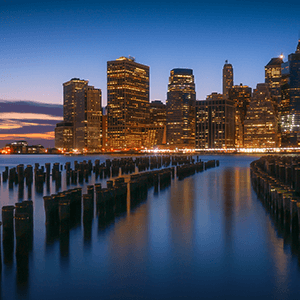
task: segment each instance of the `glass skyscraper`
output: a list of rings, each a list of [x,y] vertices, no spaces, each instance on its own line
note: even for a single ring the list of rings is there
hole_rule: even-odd
[[[166,106],[167,112],[167,143],[170,145],[188,147],[195,147],[195,106],[196,96],[194,78],[192,69],[180,69],[179,68],[171,70],[169,80],[167,98]]]
[[[279,108],[281,127],[282,146],[295,146],[300,144],[300,40],[299,40],[296,51],[288,56],[288,61],[281,65],[281,72],[282,76],[281,81],[281,102]]]

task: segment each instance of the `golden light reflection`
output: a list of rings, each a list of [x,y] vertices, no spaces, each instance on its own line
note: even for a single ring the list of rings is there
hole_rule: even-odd
[[[273,260],[276,267],[275,269],[277,273],[276,279],[277,279],[278,290],[282,289],[285,285],[287,289],[288,288],[287,283],[287,278],[288,260],[287,256],[284,250],[284,239],[281,238],[277,236],[276,231],[272,225],[272,223],[270,219],[267,225],[267,236],[269,237],[270,241],[271,242],[267,244],[273,249],[268,253],[273,253]]]

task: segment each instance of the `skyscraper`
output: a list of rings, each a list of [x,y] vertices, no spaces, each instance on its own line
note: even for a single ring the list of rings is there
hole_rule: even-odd
[[[74,78],[63,84],[64,90],[64,122],[57,124],[55,132],[55,138],[57,147],[67,148],[68,149],[77,148],[81,150],[85,149],[89,151],[100,151],[102,144],[101,118],[102,114],[101,101],[101,90],[88,85],[88,81],[77,78]]]
[[[173,69],[170,73],[166,105],[167,109],[167,142],[172,145],[195,147],[195,106],[196,96],[194,78],[192,69]]]
[[[225,98],[228,98],[228,93],[230,88],[232,88],[234,84],[233,81],[233,68],[231,64],[230,65],[226,59],[223,69],[223,94]]]
[[[287,62],[282,64],[281,73],[282,74],[281,81],[281,102],[279,108],[280,120],[281,126],[281,130],[282,146],[295,146],[300,144],[300,39],[299,41],[295,53],[289,54]]]
[[[63,112],[64,122],[71,123],[73,128],[72,133],[72,147],[70,148],[75,148],[75,143],[76,137],[75,131],[76,103],[76,96],[79,91],[83,88],[88,85],[88,81],[86,80],[82,80],[78,78],[72,78],[71,80],[64,83],[63,84]],[[62,128],[64,127],[60,126],[62,130]]]
[[[270,95],[274,101],[274,103],[278,105],[280,104],[281,92],[281,66],[283,62],[282,57],[275,57],[277,58],[272,58],[269,62],[265,67],[265,83],[269,84]]]
[[[228,99],[222,94],[213,93],[207,97],[207,99],[203,101],[196,101],[196,148],[200,149],[207,148],[234,148],[234,126],[235,118],[234,120],[235,110],[234,103],[232,100]]]
[[[64,121],[67,122],[71,122],[75,125],[76,108],[76,104],[75,97],[76,99],[76,94],[86,86],[88,85],[88,81],[86,80],[82,80],[78,78],[72,78],[70,81],[63,83],[63,107]]]
[[[248,109],[246,115],[244,123],[244,147],[249,148],[269,148],[278,147],[278,129],[277,131],[278,117],[276,111],[276,105],[273,100],[270,92],[268,83],[260,83],[262,84],[257,84],[257,88],[253,92],[253,97]]]
[[[85,149],[89,151],[100,151],[102,146],[102,120],[101,93],[101,89],[96,89],[92,86],[85,86],[84,88],[77,92],[75,99],[76,103],[75,131],[75,148],[81,149]]]
[[[234,102],[235,110],[235,147],[243,147],[244,145],[244,122],[247,111],[248,108],[250,103],[252,94],[252,90],[250,87],[239,84],[241,85],[236,85],[229,89],[229,99],[233,101]]]
[[[149,124],[149,67],[138,63],[131,57],[121,57],[116,60],[107,62],[107,104],[108,112],[107,116],[108,124],[108,141],[111,148],[119,149],[140,147],[144,146],[145,136],[145,125]]]

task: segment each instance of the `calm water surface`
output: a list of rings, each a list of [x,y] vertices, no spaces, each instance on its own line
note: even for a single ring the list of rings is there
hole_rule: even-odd
[[[171,186],[157,193],[150,189],[147,200],[134,209],[129,210],[105,228],[98,225],[98,221],[95,217],[90,229],[80,225],[70,231],[69,239],[46,238],[45,221],[42,194],[35,191],[34,185],[31,192],[25,188],[23,192],[19,191],[17,185],[10,191],[7,184],[0,184],[0,198],[1,206],[28,199],[28,194],[34,202],[34,244],[29,256],[28,273],[22,282],[17,280],[15,255],[11,260],[4,260],[2,248],[2,265],[0,299],[7,299],[300,299],[300,277],[298,240],[283,232],[276,226],[276,222],[259,201],[251,186],[249,165],[257,156],[233,156],[201,156],[201,160],[220,159],[220,167],[208,170],[180,181],[172,180]],[[38,162],[42,165],[46,162],[58,162],[94,160],[100,157],[26,156],[0,156],[0,172],[6,166],[13,167],[20,163],[26,164]],[[55,193],[55,186],[51,185],[49,189],[44,188],[44,194]],[[107,157],[102,155],[100,159],[102,163]],[[67,188],[63,182],[62,190]],[[83,185],[83,193],[87,187]]]

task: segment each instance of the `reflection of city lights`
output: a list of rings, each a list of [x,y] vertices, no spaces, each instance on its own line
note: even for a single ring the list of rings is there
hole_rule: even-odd
[[[213,153],[225,153],[223,154],[230,153],[242,153],[246,154],[265,153],[279,153],[296,152],[300,152],[300,147],[293,147],[289,148],[222,148],[190,149],[154,149],[142,150],[143,153],[155,154],[172,153],[188,153],[195,154],[196,152]]]

